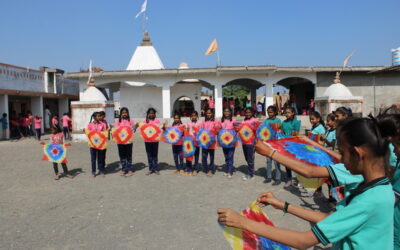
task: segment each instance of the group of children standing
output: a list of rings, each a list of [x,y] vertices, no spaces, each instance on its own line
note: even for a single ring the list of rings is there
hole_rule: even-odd
[[[296,216],[313,224],[311,230],[304,232],[297,232],[292,230],[274,227],[246,219],[230,209],[218,209],[219,222],[225,225],[243,229],[295,248],[305,249],[320,243],[324,245],[333,244],[332,249],[400,249],[400,166],[398,158],[400,154],[400,115],[384,113],[375,118],[371,116],[367,118],[353,118],[350,108],[341,107],[327,117],[327,131],[323,131],[321,119],[318,113],[310,113],[310,120],[313,126],[311,132],[321,135],[321,141],[313,141],[307,137],[302,138],[334,157],[340,159],[340,163],[327,166],[315,166],[286,157],[262,142],[256,143],[256,152],[284,165],[299,175],[309,178],[327,178],[333,187],[344,186],[344,199],[337,203],[334,213],[326,213],[302,208],[276,198],[272,193],[268,192],[259,195],[257,203],[261,206],[270,205],[274,208]]]

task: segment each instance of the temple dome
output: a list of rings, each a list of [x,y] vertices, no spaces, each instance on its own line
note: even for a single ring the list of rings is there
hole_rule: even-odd
[[[337,73],[333,84],[330,85],[325,91],[323,95],[325,97],[327,97],[331,99],[340,98],[344,98],[353,97],[353,96],[351,92],[346,86],[341,83],[340,78],[338,73]]]
[[[141,45],[137,47],[128,65],[126,70],[155,70],[164,69],[164,66],[156,50],[153,46],[151,42],[147,31],[146,33],[145,31],[144,36]]]
[[[95,86],[95,82],[93,78],[91,78],[87,85],[88,87],[83,93],[80,99],[80,101],[107,101],[107,99],[105,95],[96,87]]]

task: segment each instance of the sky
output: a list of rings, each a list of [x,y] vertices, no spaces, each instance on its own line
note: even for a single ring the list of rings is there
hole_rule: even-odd
[[[214,38],[218,41],[222,66],[247,65],[304,66],[333,66],[342,65],[343,61],[352,51],[356,51],[348,66],[367,65],[391,65],[391,49],[400,47],[399,17],[400,5],[399,0],[263,0],[148,0],[146,29],[166,68],[177,68],[181,62],[187,62],[191,68],[208,67],[216,67],[216,54],[206,57],[204,53]],[[93,59],[93,65],[106,70],[124,70],[143,35],[142,26],[142,18],[134,19],[144,0],[24,0],[0,0],[0,62],[31,68],[43,66],[60,68],[68,72],[74,72],[88,68],[89,60]]]

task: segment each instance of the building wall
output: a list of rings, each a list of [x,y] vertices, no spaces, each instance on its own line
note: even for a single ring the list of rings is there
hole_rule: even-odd
[[[186,84],[176,84],[170,88],[170,92],[171,96],[170,101],[171,112],[173,113],[174,112],[173,108],[175,101],[179,98],[184,96],[190,98],[192,102],[193,100],[194,106],[196,111],[200,112],[201,104],[200,98],[201,94],[201,84],[190,84],[184,83]]]
[[[37,71],[30,71],[19,68],[9,66],[0,64],[0,89],[22,90],[26,91],[45,92],[44,85],[44,73]]]
[[[393,104],[400,104],[400,81],[400,73],[391,73],[369,74],[366,72],[347,72],[341,74],[341,82],[346,86],[347,86],[354,96],[361,96],[364,98],[363,109],[363,114],[364,116],[370,113],[379,112],[379,108],[389,106]],[[335,74],[334,72],[330,73],[317,73],[316,97],[322,97],[325,91],[333,82]]]
[[[162,115],[162,88],[153,86],[145,86],[143,87],[133,87],[121,88],[120,97],[120,103],[121,107],[126,107],[130,110],[130,115],[132,118],[145,117],[145,114],[148,108],[152,107],[155,108],[158,113],[158,116],[161,117]]]

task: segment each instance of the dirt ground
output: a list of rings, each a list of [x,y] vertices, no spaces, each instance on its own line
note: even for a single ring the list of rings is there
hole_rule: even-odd
[[[266,158],[256,154],[256,179],[245,182],[241,180],[246,168],[245,161],[241,147],[237,148],[235,155],[235,166],[237,170],[231,180],[223,176],[224,160],[221,148],[216,150],[217,173],[211,178],[201,174],[197,176],[188,176],[172,175],[173,163],[171,145],[160,143],[159,158],[161,169],[161,175],[146,176],[147,168],[147,160],[143,141],[136,137],[133,149],[134,166],[136,174],[130,177],[122,177],[118,175],[119,165],[116,145],[111,143],[107,151],[107,177],[91,178],[89,151],[87,143],[73,143],[68,152],[68,168],[75,175],[74,179],[63,178],[55,181],[51,163],[42,161],[42,146],[34,139],[26,139],[16,142],[0,141],[0,249],[165,249],[230,249],[217,222],[216,209],[221,208],[230,208],[240,212],[262,192],[270,191],[280,198],[294,204],[309,208],[327,210],[326,201],[322,198],[317,199],[306,197],[304,193],[293,187],[289,190],[285,190],[282,183],[279,187],[263,183],[265,171]],[[310,224],[295,217],[267,207],[265,211],[277,226],[302,231],[309,230]]]

